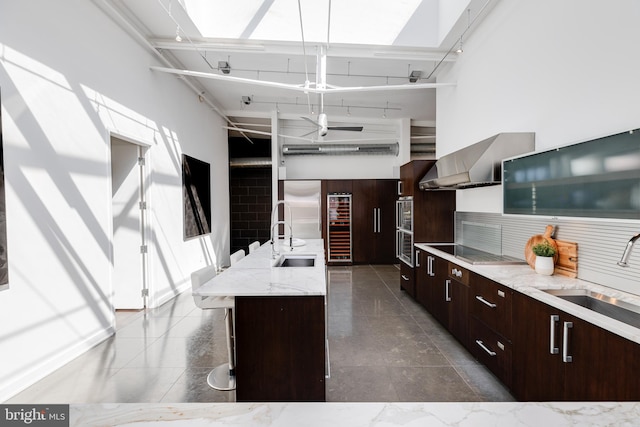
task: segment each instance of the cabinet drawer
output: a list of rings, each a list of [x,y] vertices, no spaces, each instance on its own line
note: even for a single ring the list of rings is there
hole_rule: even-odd
[[[406,264],[400,260],[400,287],[405,291],[411,296],[415,298],[416,294],[415,289],[415,276],[414,269]]]
[[[500,379],[510,390],[512,386],[512,345],[502,337],[491,330],[477,319],[471,318],[470,325],[469,344],[473,355]]]
[[[471,273],[467,270],[451,262],[448,262],[448,277],[461,283],[465,285],[469,285],[469,282]]]
[[[473,274],[471,281],[471,314],[477,318],[490,328],[500,334],[508,340],[511,340],[512,334],[512,303],[513,291],[482,276]]]

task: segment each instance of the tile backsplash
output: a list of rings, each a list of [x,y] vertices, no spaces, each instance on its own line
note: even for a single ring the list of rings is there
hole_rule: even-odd
[[[531,236],[544,233],[547,224],[555,227],[553,238],[578,243],[578,277],[584,280],[635,294],[640,296],[640,243],[636,244],[629,260],[629,267],[621,267],[617,265],[628,241],[632,236],[640,232],[640,222],[609,220],[595,220],[568,218],[540,218],[536,217],[503,215],[496,213],[472,212],[455,212],[455,242],[478,241],[478,230],[482,231],[481,224],[487,232],[490,240],[495,238],[495,227],[501,227],[501,238],[502,254],[524,259],[524,247]],[[469,223],[474,224],[469,232]]]

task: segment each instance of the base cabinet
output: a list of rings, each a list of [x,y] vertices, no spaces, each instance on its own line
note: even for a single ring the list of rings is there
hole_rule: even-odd
[[[428,252],[418,249],[416,255],[415,298],[423,306],[512,392],[517,399],[523,401],[640,401],[640,345],[579,318],[458,266]]]
[[[469,304],[468,300],[469,288],[468,284],[469,272],[453,263],[449,262],[447,266],[447,277],[445,281],[448,310],[448,326],[451,333],[456,339],[466,347],[468,347],[469,328]]]
[[[640,400],[640,382],[637,375],[640,369],[640,345],[632,342],[585,321],[517,292],[514,296],[514,364],[513,391],[518,400],[533,401],[589,401],[612,400],[617,401]]]
[[[512,367],[513,351],[511,342],[507,340],[488,327],[477,318],[473,316],[470,321],[470,328],[469,349],[476,359],[482,363],[508,388],[512,388]]]
[[[236,297],[235,324],[236,358],[236,401],[325,401],[325,317],[324,296],[310,296],[298,297],[288,296],[286,297]]]
[[[414,298],[415,298],[415,272],[413,268],[401,261],[400,264],[400,276],[401,280],[400,283],[401,289]]]

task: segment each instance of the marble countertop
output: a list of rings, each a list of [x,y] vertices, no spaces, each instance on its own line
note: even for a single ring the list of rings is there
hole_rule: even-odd
[[[291,427],[306,426],[359,427],[466,426],[480,427],[491,426],[614,426],[637,425],[640,414],[640,403],[592,402],[555,402],[499,403],[477,402],[448,402],[444,403],[192,403],[170,404],[100,404],[70,405],[70,427],[134,427],[157,427],[244,426],[263,427],[270,426]]]
[[[548,276],[537,274],[528,264],[518,265],[473,265],[440,250],[430,247],[428,243],[417,243],[416,247],[450,261],[501,284],[591,323],[634,342],[640,344],[640,329],[554,296],[544,291],[546,289],[585,289],[606,295],[635,305],[640,306],[640,297],[635,295],[579,279],[556,275]]]
[[[318,295],[325,296],[327,287],[326,278],[326,265],[324,255],[324,247],[322,239],[309,239],[304,246],[297,246],[292,248],[285,246],[279,247],[280,254],[307,255],[312,255],[316,257],[315,267],[275,267],[277,259],[272,259],[272,249],[270,243],[264,244],[232,266],[225,270],[193,292],[197,296],[221,297],[238,296],[283,296],[300,295],[309,296]]]

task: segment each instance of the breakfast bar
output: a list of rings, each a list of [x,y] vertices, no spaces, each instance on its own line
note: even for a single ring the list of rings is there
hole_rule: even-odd
[[[235,297],[235,309],[236,401],[325,401],[326,347],[326,296],[327,292],[326,271],[322,239],[304,241],[301,246],[287,246],[283,240],[273,248],[270,243],[265,244],[194,291],[194,296],[219,297]]]

